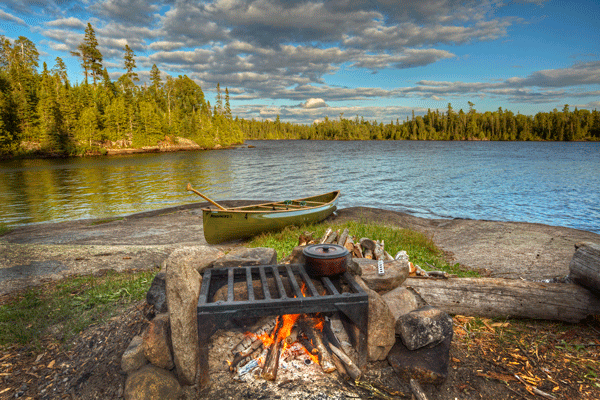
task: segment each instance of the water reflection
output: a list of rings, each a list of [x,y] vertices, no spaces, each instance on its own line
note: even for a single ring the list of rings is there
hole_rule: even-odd
[[[12,225],[83,218],[115,216],[200,201],[202,199],[184,190],[187,182],[216,201],[231,199],[269,200],[293,198],[341,189],[340,207],[367,206],[403,211],[425,217],[452,217],[539,222],[600,232],[600,217],[597,200],[600,196],[600,143],[420,142],[400,142],[260,141],[251,143],[257,147],[227,150],[56,160],[21,160],[0,162],[0,223]]]

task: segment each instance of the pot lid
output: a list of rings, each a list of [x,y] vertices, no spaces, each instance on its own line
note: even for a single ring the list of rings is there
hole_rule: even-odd
[[[350,252],[342,246],[334,244],[315,244],[305,247],[303,250],[304,255],[310,257],[318,259],[333,259],[345,256]]]

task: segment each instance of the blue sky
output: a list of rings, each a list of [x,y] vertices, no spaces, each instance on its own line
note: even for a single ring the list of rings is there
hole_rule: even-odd
[[[5,0],[0,6],[0,34],[11,40],[23,35],[35,43],[40,54],[40,65],[45,61],[51,69],[57,56],[66,62],[71,82],[82,82],[83,76],[78,60],[69,54],[81,43],[88,21],[94,27],[105,66],[115,81],[123,72],[123,49],[127,43],[136,53],[137,71],[142,81],[148,79],[150,67],[155,63],[164,77],[187,75],[201,85],[209,101],[214,102],[216,83],[229,89],[233,113],[243,118],[274,119],[278,114],[283,121],[306,123],[329,118],[362,116],[366,119],[387,122],[436,109],[445,110],[450,102],[455,110],[467,108],[470,100],[480,112],[504,109],[531,115],[564,107],[600,109],[600,2],[537,0],[505,1],[410,0],[406,1],[374,0],[308,1],[286,0],[220,0],[204,2],[184,0],[147,1],[139,0],[97,0],[69,1]]]

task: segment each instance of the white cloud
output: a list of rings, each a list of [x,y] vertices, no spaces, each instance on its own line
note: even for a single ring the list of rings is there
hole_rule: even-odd
[[[310,98],[301,106],[306,109],[328,107],[328,106],[324,100],[320,98]]]
[[[0,10],[0,19],[2,20],[11,21],[20,25],[27,25],[24,20],[13,15]]]

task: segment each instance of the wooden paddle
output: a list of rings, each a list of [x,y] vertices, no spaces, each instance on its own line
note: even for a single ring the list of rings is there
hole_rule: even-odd
[[[186,189],[189,191],[191,191],[200,196],[209,202],[217,207],[222,210],[228,210],[217,203],[201,193],[194,189],[192,187],[190,183],[188,183]]]

